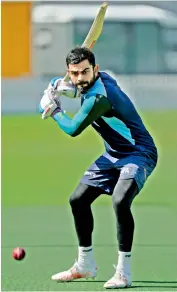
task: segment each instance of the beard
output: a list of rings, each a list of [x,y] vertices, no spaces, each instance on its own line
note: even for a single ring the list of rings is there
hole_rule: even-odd
[[[75,87],[76,85],[78,91],[82,94],[86,93],[94,84],[96,80],[95,74],[94,74],[92,79],[89,81],[82,81],[75,84]]]

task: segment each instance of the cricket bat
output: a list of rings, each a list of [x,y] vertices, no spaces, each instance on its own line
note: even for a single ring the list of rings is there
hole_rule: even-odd
[[[103,2],[102,5],[101,5],[97,15],[96,16],[92,25],[82,45],[82,47],[86,47],[90,49],[93,47],[100,35],[101,34],[104,22],[104,20],[106,12],[108,6],[108,2]],[[68,82],[69,80],[69,76],[70,75],[66,74],[63,80],[63,81]]]

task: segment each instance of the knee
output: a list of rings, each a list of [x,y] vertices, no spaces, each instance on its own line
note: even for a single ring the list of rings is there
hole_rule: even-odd
[[[94,190],[95,192],[94,188],[84,184],[80,183],[73,193],[72,194],[69,199],[69,202],[72,208],[77,208],[79,207],[81,212],[82,211],[84,207],[85,208],[89,207],[96,198],[98,196],[97,191],[95,194]]]
[[[69,203],[72,208],[80,204],[80,199],[77,195],[76,197],[75,191],[74,194],[73,192],[69,199]]]
[[[124,210],[128,208],[129,208],[129,204],[127,200],[123,197],[120,197],[113,194],[112,199],[114,209],[119,213]]]
[[[81,192],[83,191],[79,188],[77,188],[71,195],[69,199],[70,206],[73,208],[82,206],[84,202],[84,192]]]
[[[117,211],[118,212],[120,212],[124,210],[130,209],[132,202],[138,192],[138,190],[136,182],[135,183],[134,179],[131,179],[127,180],[119,180],[115,188],[112,196],[113,206]]]

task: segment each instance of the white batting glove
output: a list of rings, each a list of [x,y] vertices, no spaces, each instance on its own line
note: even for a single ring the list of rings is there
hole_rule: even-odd
[[[78,92],[76,87],[71,83],[73,82],[66,82],[62,80],[64,79],[58,79],[55,84],[55,88],[54,91],[56,96],[65,96],[69,98],[75,98],[79,97],[79,92]]]
[[[61,110],[61,106],[60,102],[59,97],[56,98],[52,88],[48,88],[47,91],[46,89],[42,98],[41,97],[40,106],[43,111],[42,114],[42,119],[45,119],[51,116],[53,112],[57,109]]]
[[[51,81],[48,87],[44,92],[44,94],[40,102],[40,106],[42,114],[42,119],[45,119],[51,116],[54,111],[58,108],[61,109],[61,105],[60,98],[61,96],[65,96],[69,98],[75,98],[79,97],[79,92],[78,92],[76,87],[73,85],[71,81],[69,82],[62,81],[64,80],[60,78],[57,78],[53,84]]]

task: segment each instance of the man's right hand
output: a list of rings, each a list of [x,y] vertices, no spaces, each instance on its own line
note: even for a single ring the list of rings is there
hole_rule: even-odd
[[[56,81],[55,85],[55,89],[54,89],[56,97],[57,96],[65,96],[69,98],[74,98],[78,97],[78,95],[77,88],[70,82],[66,82],[62,80],[64,79],[58,79],[60,80]]]

